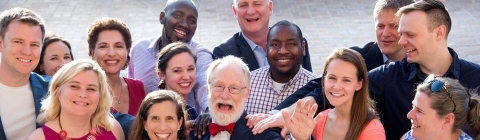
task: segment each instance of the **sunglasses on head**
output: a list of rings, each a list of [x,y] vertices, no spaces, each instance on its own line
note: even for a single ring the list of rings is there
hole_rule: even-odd
[[[453,111],[452,111],[453,113],[456,109],[456,105],[451,95],[447,89],[444,82],[439,80],[435,79],[436,77],[434,75],[430,75],[425,79],[424,83],[427,83],[429,85],[429,89],[433,92],[431,93],[438,93],[440,90],[445,89],[445,90],[449,96],[449,97],[453,103],[454,107]]]

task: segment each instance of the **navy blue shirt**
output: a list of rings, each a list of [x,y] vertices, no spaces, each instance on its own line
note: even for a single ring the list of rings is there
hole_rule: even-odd
[[[410,120],[406,116],[408,112],[412,109],[412,101],[414,98],[416,86],[424,81],[424,75],[420,70],[417,63],[408,63],[405,58],[404,60],[386,65],[383,65],[368,72],[369,84],[369,89],[371,98],[376,101],[377,109],[380,115],[381,120],[385,129],[387,139],[399,139],[405,133],[410,130],[411,124]],[[453,58],[453,61],[446,73],[442,76],[458,79],[461,84],[468,89],[473,89],[480,86],[480,65],[463,59],[459,58],[453,49],[449,48],[449,51]],[[317,78],[308,83],[313,85],[305,85],[312,89],[311,92],[304,92],[307,90],[302,90],[302,92],[295,92],[294,95],[288,97],[284,102],[291,102],[306,97],[301,95],[311,96],[315,97],[316,101],[320,108],[324,108],[324,104],[323,93],[320,84],[321,78]],[[289,105],[281,104],[274,109],[279,109],[290,106]],[[317,84],[318,88],[312,88]]]

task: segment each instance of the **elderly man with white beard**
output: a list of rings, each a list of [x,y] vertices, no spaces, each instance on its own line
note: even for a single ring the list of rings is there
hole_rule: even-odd
[[[279,135],[280,129],[278,128],[269,129],[258,135],[253,135],[251,129],[246,125],[247,121],[245,118],[247,114],[244,110],[245,104],[250,93],[250,72],[248,66],[239,58],[230,55],[223,58],[218,59],[212,62],[207,71],[208,93],[208,105],[212,121],[209,125],[209,129],[206,132],[200,139],[193,136],[193,133],[189,134],[192,140],[261,140],[280,140],[284,139]]]

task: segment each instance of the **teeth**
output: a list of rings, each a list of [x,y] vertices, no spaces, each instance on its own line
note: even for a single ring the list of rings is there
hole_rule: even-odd
[[[107,64],[114,64],[118,62],[117,60],[109,60],[111,61],[106,61]]]
[[[286,62],[290,60],[288,59],[284,59],[286,60],[277,60],[280,62]]]
[[[181,30],[175,29],[173,30],[178,34],[182,36],[185,36],[186,34],[187,33]]]
[[[341,94],[331,93],[331,95],[339,97],[342,96],[344,96],[344,94]]]
[[[85,106],[90,105],[88,103],[84,102],[82,102],[74,101],[75,104]]]
[[[156,134],[159,138],[166,139],[169,135],[170,134]]]
[[[190,83],[183,83],[179,85],[186,87],[190,85]]]
[[[416,50],[417,49],[407,49],[406,52],[408,53]]]
[[[30,62],[32,60],[23,59],[19,58],[18,60],[22,61],[23,62]]]

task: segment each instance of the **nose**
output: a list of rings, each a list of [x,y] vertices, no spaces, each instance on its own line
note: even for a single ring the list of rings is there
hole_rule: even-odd
[[[183,18],[180,20],[178,26],[179,24],[182,28],[187,29],[188,25],[187,22],[188,20],[186,16],[185,18]]]
[[[115,56],[116,55],[114,47],[110,47],[108,50],[107,55],[110,56]]]
[[[283,54],[288,53],[288,48],[287,50],[286,44],[281,44],[283,45],[279,48],[278,53]]]
[[[78,94],[79,97],[82,98],[86,98],[87,96],[87,94],[85,90],[80,90],[80,92]]]
[[[27,55],[28,55],[32,54],[32,50],[30,46],[31,45],[26,45],[22,48],[21,53]]]
[[[231,94],[228,88],[229,87],[225,87],[223,91],[220,96],[222,99],[229,99],[231,96]]]
[[[387,37],[392,35],[391,31],[392,33],[392,29],[388,26],[387,26],[383,29],[382,36],[383,36]]]
[[[249,5],[247,10],[246,13],[249,14],[254,14],[255,12],[255,10],[253,6]]]
[[[398,43],[400,45],[405,46],[407,44],[407,40],[405,39],[405,35],[401,35],[399,40]]]
[[[166,127],[166,123],[163,121],[161,121],[158,126],[158,127],[160,130],[164,130],[168,127]]]
[[[341,89],[342,85],[340,81],[341,80],[337,81],[334,85],[333,88],[337,90]]]
[[[413,109],[411,110],[407,113],[407,118],[409,119],[413,119],[413,115],[414,113]]]

